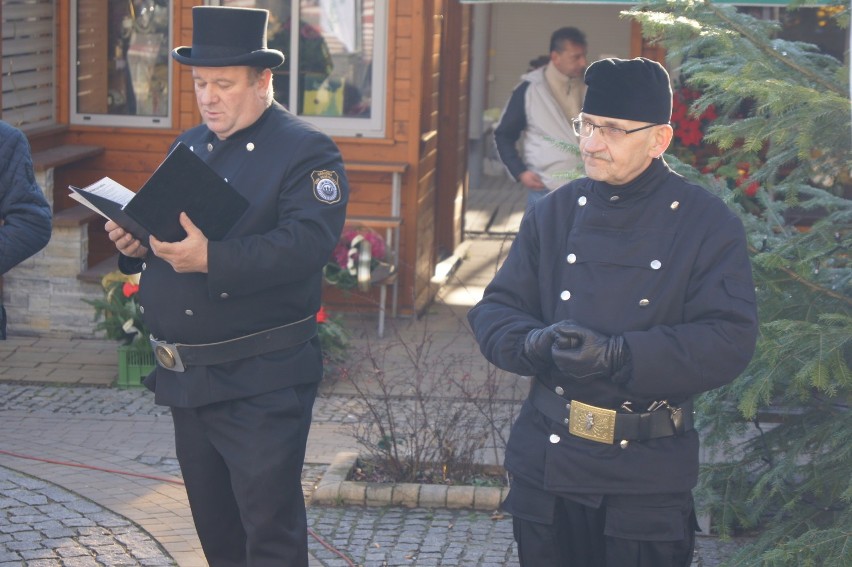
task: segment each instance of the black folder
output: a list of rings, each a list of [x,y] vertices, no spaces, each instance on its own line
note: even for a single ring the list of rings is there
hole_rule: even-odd
[[[84,189],[72,186],[68,187],[91,204],[93,209],[110,219],[146,244],[150,234],[163,242],[176,242],[187,236],[179,221],[179,215],[183,210],[209,240],[221,240],[241,217],[249,206],[249,202],[188,147],[182,143],[178,143],[139,191],[124,205]]]

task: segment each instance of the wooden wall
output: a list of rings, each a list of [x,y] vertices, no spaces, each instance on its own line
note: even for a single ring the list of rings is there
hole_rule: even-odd
[[[402,186],[402,215],[399,301],[401,313],[419,311],[431,301],[430,281],[434,271],[439,244],[444,251],[460,240],[461,211],[455,210],[464,186],[466,127],[469,7],[460,5],[458,0],[389,0],[386,136],[381,139],[335,138],[346,162],[389,162],[407,164]],[[66,126],[30,138],[34,150],[62,144],[100,145],[107,149],[101,156],[56,172],[56,187],[61,188],[71,184],[85,185],[107,175],[129,187],[139,187],[162,160],[171,142],[180,132],[199,123],[189,66],[173,64],[172,128],[151,129],[69,125],[69,92],[70,0],[57,0],[57,35],[60,45],[57,55],[58,120]],[[352,192],[349,212],[354,215],[389,214],[391,174],[352,171],[349,175]],[[175,0],[173,45],[188,45],[192,43],[191,8],[201,3],[193,0]],[[442,46],[454,42],[459,45],[452,58],[442,56]],[[342,306],[352,304],[353,297],[342,298],[333,292],[327,295]],[[439,151],[461,152],[455,159],[439,160]],[[62,192],[56,196],[58,209],[71,204]],[[447,162],[448,172],[436,172],[438,165]],[[371,304],[377,293],[363,299],[362,303]],[[438,137],[443,130],[452,133],[447,139]],[[452,16],[453,27],[446,26],[448,14]],[[444,37],[448,29],[460,37]],[[455,102],[454,107],[440,108],[449,101]]]

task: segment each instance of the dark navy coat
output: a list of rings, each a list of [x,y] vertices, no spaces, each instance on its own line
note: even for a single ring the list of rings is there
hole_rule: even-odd
[[[204,124],[185,132],[176,140],[188,146],[249,200],[251,206],[222,241],[208,243],[208,273],[177,274],[170,265],[150,253],[144,262],[122,257],[120,265],[125,272],[142,271],[139,295],[146,324],[156,338],[170,342],[200,344],[227,340],[301,320],[316,313],[320,309],[322,269],[337,242],[345,220],[349,190],[340,153],[332,139],[275,103],[252,125],[220,141]],[[250,396],[282,388],[321,380],[322,362],[318,338],[290,349],[213,366],[194,366],[181,373],[159,368],[145,382],[156,393],[156,403],[181,407],[195,407],[213,402]]]
[[[40,187],[36,183],[28,141],[22,132],[6,123],[0,121],[0,276],[47,245],[51,235],[51,210]]]
[[[744,370],[753,353],[757,331],[755,296],[743,225],[719,198],[673,173],[660,158],[635,180],[621,188],[583,178],[572,182],[542,199],[526,215],[505,262],[468,317],[484,356],[499,368],[525,376],[535,375],[551,388],[562,385],[566,398],[616,410],[625,400],[641,411],[657,399],[679,404],[695,395],[731,382]],[[563,425],[550,422],[526,401],[514,425],[507,447],[505,466],[515,476],[549,493],[597,495],[674,493],[691,490],[697,482],[698,436],[694,430],[675,437],[630,443],[626,449],[569,435]],[[522,353],[527,332],[568,318],[606,335],[622,335],[632,356],[627,383],[620,385],[605,379],[579,385],[554,369],[535,368]]]

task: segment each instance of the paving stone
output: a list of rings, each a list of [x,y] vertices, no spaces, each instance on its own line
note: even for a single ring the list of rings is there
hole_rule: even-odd
[[[121,390],[84,383],[70,387],[40,384],[47,378],[59,382],[101,378],[113,368],[69,364],[71,359],[54,356],[68,348],[69,341],[12,337],[0,345],[0,430],[27,430],[27,451],[83,464],[95,459],[109,468],[157,471],[164,477],[180,480],[172,437],[161,433],[171,427],[170,409],[153,404],[153,394],[144,389]],[[474,488],[473,500],[483,511],[436,506],[430,510],[415,504],[421,497],[422,485],[400,484],[395,487],[388,505],[377,507],[358,505],[307,507],[309,526],[319,538],[366,567],[425,565],[477,567],[505,567],[518,565],[510,516],[492,517],[489,512],[498,508],[504,492]],[[172,567],[178,564],[147,532],[125,518],[90,500],[34,476],[17,473],[0,466],[0,567],[61,567],[98,565],[95,557],[114,564],[105,567],[131,566]],[[304,468],[302,481],[307,493],[321,479],[334,451],[352,450],[340,441],[351,438],[347,430],[365,414],[365,403],[353,394],[351,382],[326,380],[315,405],[313,434],[322,433],[317,459]],[[164,507],[176,506],[167,486],[151,489],[141,479],[133,490],[123,492],[102,473],[69,468],[62,478],[97,482],[110,501],[124,504],[158,496]],[[469,353],[464,362],[476,370],[486,367],[473,349],[469,330],[464,327],[463,311],[467,308],[460,302],[459,313],[433,321],[444,340]],[[494,256],[507,250],[509,239],[477,241],[489,248],[487,255],[462,262],[461,267],[487,280],[468,287],[481,289],[493,273]],[[195,535],[190,520],[174,527],[168,540],[175,555],[194,567],[204,564],[188,545],[182,534]],[[349,566],[346,561],[311,535],[308,548],[322,567]],[[92,347],[91,353],[112,359],[114,344],[106,341],[76,341],[75,346]],[[393,320],[393,331],[415,338],[416,320]],[[427,488],[427,500],[454,502],[454,490]],[[711,556],[715,538],[699,538],[699,552]],[[125,431],[127,442],[116,448],[109,435],[115,431]],[[371,502],[385,499],[387,489],[377,486],[370,490]],[[365,316],[363,328],[373,337],[375,319]],[[36,544],[38,548],[15,551],[8,546]],[[509,401],[502,408],[511,415],[517,403]],[[25,346],[31,348],[22,359],[14,354]],[[51,377],[38,377],[39,368],[50,370]],[[68,448],[53,438],[60,430]],[[442,306],[434,306],[428,315],[440,314]],[[399,412],[408,411],[406,404],[399,404]],[[366,488],[358,498],[366,500]],[[720,564],[704,562],[702,567]]]

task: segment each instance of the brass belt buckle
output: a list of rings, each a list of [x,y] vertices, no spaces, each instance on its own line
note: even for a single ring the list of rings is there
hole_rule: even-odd
[[[589,405],[573,400],[571,403],[569,429],[570,434],[601,443],[613,444],[615,427],[616,411]]]
[[[151,346],[157,362],[163,368],[176,372],[184,372],[185,368],[182,361],[179,353],[175,345],[158,340],[151,337],[150,340]]]

